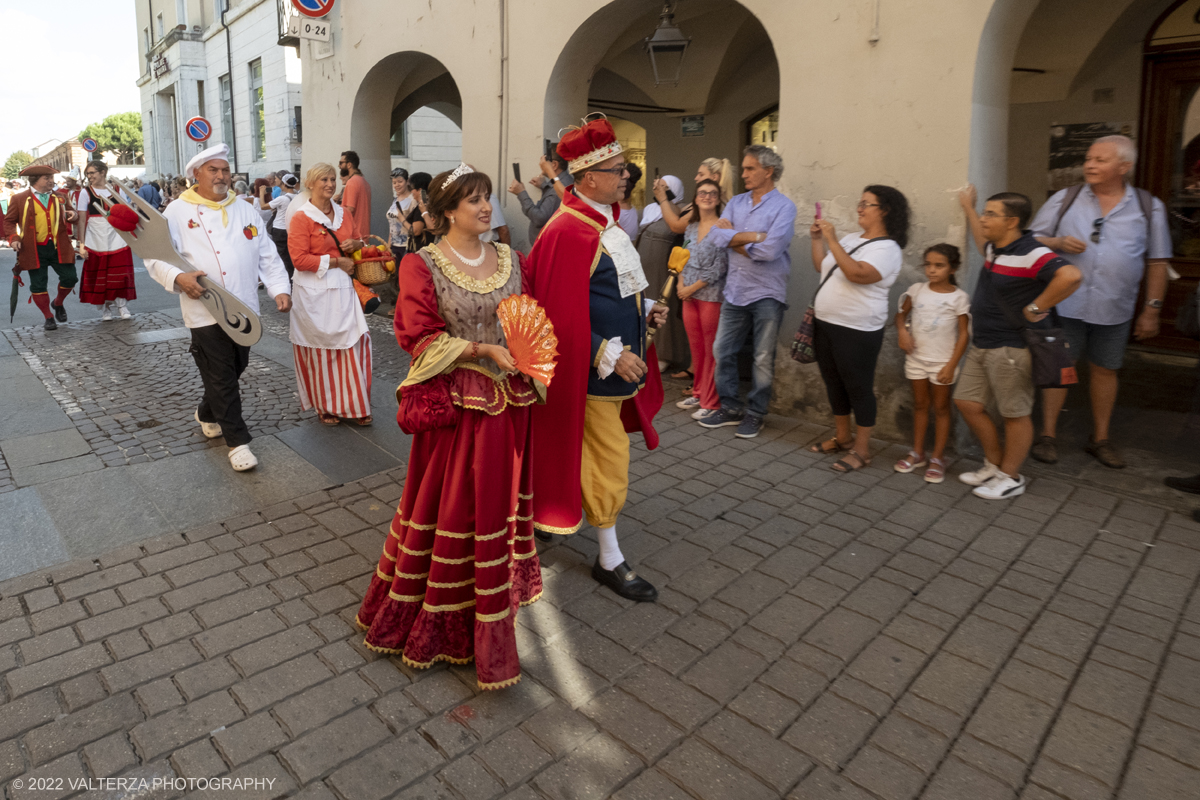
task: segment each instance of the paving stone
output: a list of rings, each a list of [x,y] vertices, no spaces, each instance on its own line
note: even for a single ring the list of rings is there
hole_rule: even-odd
[[[715,750],[733,761],[780,793],[784,793],[813,767],[813,762],[774,737],[726,710],[718,715],[698,732]]]
[[[931,800],[959,800],[970,797],[974,800],[1011,800],[1017,796],[1008,786],[955,758],[946,761],[933,779],[922,797]]]
[[[268,713],[261,713],[226,728],[213,736],[213,742],[219,751],[229,763],[237,766],[253,759],[282,745],[288,741],[288,737],[281,729],[278,723]]]
[[[352,797],[373,800],[390,795],[398,788],[411,784],[420,777],[441,765],[444,759],[418,734],[411,732],[370,752],[335,771],[328,779],[328,784],[345,797]],[[423,793],[412,797],[428,797],[432,800],[434,796]]]
[[[184,700],[170,679],[161,679],[145,685],[134,692],[142,709],[147,717],[152,717],[163,711],[183,704]]]
[[[274,707],[273,713],[285,727],[292,738],[297,738],[302,734],[360,705],[367,705],[378,696],[371,687],[354,673],[349,673],[306,690],[297,696]]]
[[[215,748],[211,739],[204,739],[173,752],[171,762],[176,773],[182,777],[195,779],[217,777],[228,771],[224,761]]]
[[[25,773],[23,777],[24,789],[9,785],[9,796],[10,800],[32,800],[50,798],[55,800],[68,796],[72,793],[72,786],[78,786],[82,782],[86,784],[87,777],[77,754],[71,753],[56,760]]]
[[[105,698],[107,694],[101,682],[97,673],[88,673],[66,681],[58,686],[69,712],[73,712]]]
[[[598,800],[609,796],[611,792],[642,768],[642,763],[639,759],[610,737],[599,735],[592,738],[561,760],[538,775],[534,782],[546,796],[555,800]]]
[[[1121,792],[1117,797],[1121,800],[1133,800],[1143,798],[1186,798],[1193,794],[1200,778],[1200,771],[1148,749],[1139,747],[1134,752]]]
[[[283,747],[278,755],[303,784],[371,748],[390,737],[389,729],[366,709],[362,708],[332,722]],[[332,776],[331,783],[336,787],[338,783],[337,776]],[[373,780],[379,781],[380,772],[376,771]]]
[[[225,692],[218,692],[134,726],[130,732],[130,736],[143,760],[153,759],[209,734],[242,718],[243,714],[231,696]]]
[[[120,731],[84,746],[81,753],[92,778],[101,778],[111,776],[138,763],[137,757],[128,741],[124,731]]]
[[[16,697],[34,690],[56,684],[64,680],[98,668],[110,663],[111,659],[103,645],[99,643],[92,643],[71,651],[51,657],[32,665],[20,667],[7,673],[6,678],[12,696]]]
[[[855,786],[843,777],[819,765],[802,781],[795,791],[788,795],[788,800],[876,800],[873,796]]]
[[[19,734],[55,719],[63,712],[54,689],[44,689],[14,700],[4,705],[0,705],[0,740],[15,740]]]
[[[170,612],[156,598],[150,598],[128,606],[123,607],[80,622],[76,626],[82,641],[93,641],[133,627],[138,627],[146,623],[165,616]]]
[[[321,646],[324,642],[310,628],[301,626],[270,636],[234,651],[229,656],[231,661],[243,675],[250,676],[269,667],[274,666],[304,652],[309,651]],[[270,612],[258,612],[264,614]]]
[[[30,664],[52,656],[57,655],[78,646],[79,641],[73,630],[69,628],[62,628],[22,641],[18,646],[24,664]]]
[[[149,681],[175,672],[202,660],[201,656],[189,642],[177,642],[101,669],[101,677],[110,692],[119,692]]]
[[[720,755],[696,740],[688,740],[659,763],[658,768],[677,782],[705,800],[734,797],[750,799],[778,797],[775,793]]]
[[[850,763],[843,774],[850,780],[863,787],[888,800],[906,800],[915,796],[924,783],[926,777],[923,773],[882,750],[867,746]]]
[[[1046,780],[1038,780],[1038,772],[1048,758],[1090,777],[1111,788],[1115,788],[1123,761],[1123,756],[1133,737],[1132,731],[1112,720],[1068,703],[1062,711],[1042,749],[1042,755],[1033,774],[1033,779],[1053,789]]]
[[[830,693],[826,693],[783,735],[782,740],[817,761],[832,769],[837,768],[854,753],[878,723],[875,715]]]
[[[207,659],[264,638],[285,628],[283,622],[274,614],[269,611],[260,611],[242,619],[221,625],[198,634],[195,638],[195,643]]]
[[[522,784],[533,774],[552,761],[552,756],[528,734],[519,729],[509,731],[497,737],[479,750],[477,755],[493,774],[497,775],[504,785],[511,788]]]
[[[306,654],[260,673],[249,679],[234,685],[230,690],[242,706],[252,713],[268,707],[289,696],[329,679],[333,674],[315,655]],[[180,683],[186,691],[200,691],[228,679],[228,672],[222,667],[209,672],[203,671],[187,677],[186,684]]]

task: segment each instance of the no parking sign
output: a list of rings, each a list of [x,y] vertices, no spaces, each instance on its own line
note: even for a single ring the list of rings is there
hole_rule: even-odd
[[[302,15],[312,18],[318,18],[326,16],[333,8],[335,0],[291,0],[293,7]]]
[[[192,140],[196,142],[203,142],[210,138],[212,131],[210,123],[203,117],[197,116],[188,120],[185,126],[186,135]]]
[[[83,139],[82,146],[89,153],[96,151],[98,144],[96,140],[90,137]]]

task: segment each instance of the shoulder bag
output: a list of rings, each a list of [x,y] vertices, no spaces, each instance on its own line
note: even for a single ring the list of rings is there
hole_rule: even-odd
[[[814,309],[816,296],[824,286],[839,268],[835,260],[835,265],[821,282],[816,290],[794,337],[791,347],[791,358],[798,363],[805,364],[813,363],[817,360],[815,350],[815,313]],[[870,243],[888,239],[891,237],[876,237],[860,243],[850,250],[846,255],[851,256],[861,248]]]
[[[1022,313],[1017,312],[1000,291],[998,287],[991,285],[991,272],[985,265],[980,279],[987,281],[997,299],[998,304],[1008,321],[1019,330],[1030,352],[1034,385],[1038,388],[1064,388],[1078,382],[1073,358],[1069,348],[1069,343],[1060,328],[1031,328]],[[1050,314],[1057,320],[1057,312],[1052,308]]]

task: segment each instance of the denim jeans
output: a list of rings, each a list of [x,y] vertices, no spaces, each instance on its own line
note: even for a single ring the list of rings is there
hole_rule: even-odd
[[[746,401],[747,411],[760,417],[766,414],[771,395],[777,339],[785,305],[774,298],[763,298],[742,307],[726,302],[722,304],[714,348],[716,388],[721,400],[721,408],[737,412],[742,406],[738,399],[739,378],[738,373],[738,354],[749,331],[753,331],[754,361],[751,388]]]

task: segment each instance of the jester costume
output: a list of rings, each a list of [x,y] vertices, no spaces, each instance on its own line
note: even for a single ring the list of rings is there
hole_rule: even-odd
[[[36,192],[32,184],[43,176],[56,174],[51,166],[39,165],[25,168],[20,174],[31,181],[30,188],[13,196],[4,219],[4,236],[11,246],[19,241],[21,247],[13,273],[15,282],[22,285],[21,272],[28,272],[32,301],[42,311],[48,331],[56,328],[55,316],[59,322],[67,322],[67,317],[63,302],[78,282],[71,239],[72,227],[65,218],[69,208],[63,197],[52,190],[45,193]],[[48,279],[51,268],[58,275],[57,297],[52,303],[48,294]]]

